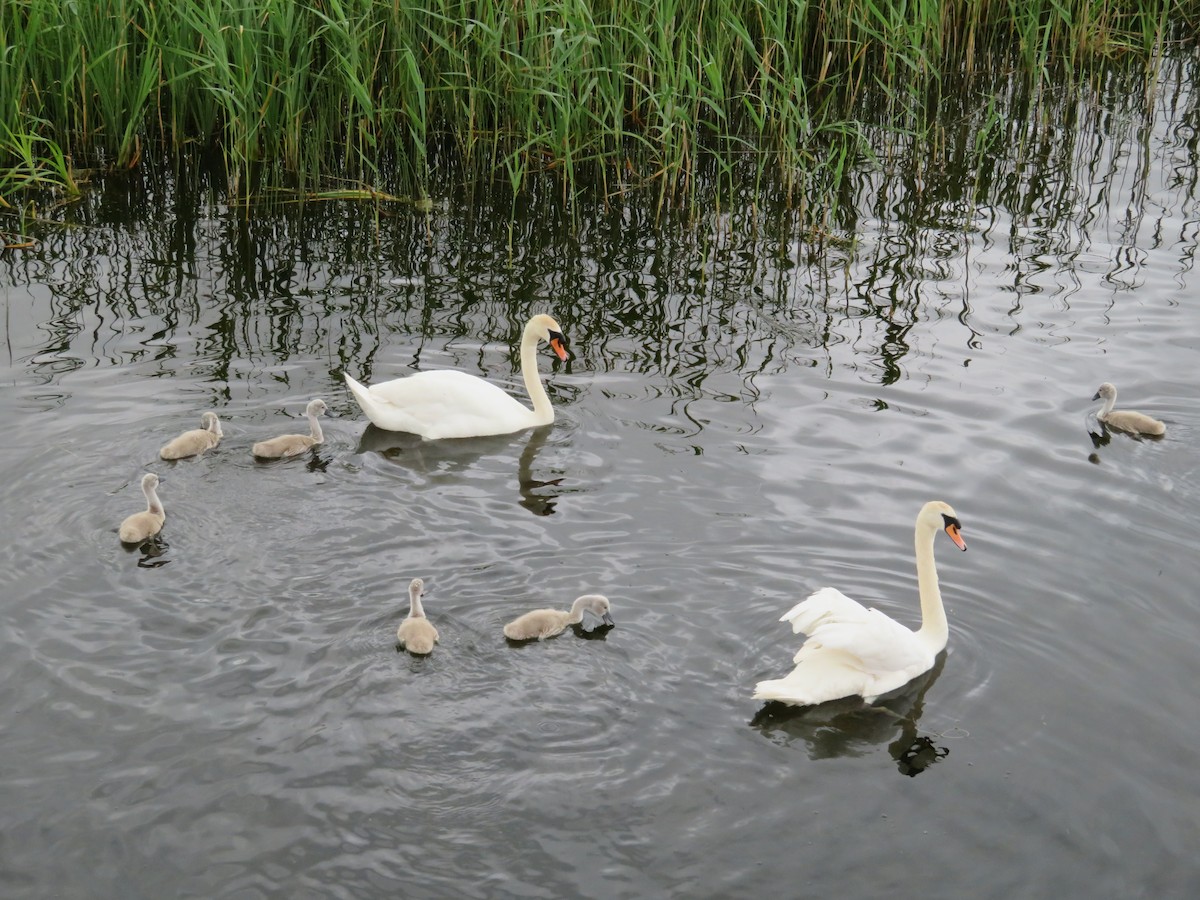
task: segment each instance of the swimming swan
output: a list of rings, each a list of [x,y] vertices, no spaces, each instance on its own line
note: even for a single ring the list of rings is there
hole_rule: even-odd
[[[948,640],[948,625],[939,588],[934,559],[933,544],[936,532],[943,529],[960,550],[968,549],[960,534],[961,525],[953,509],[946,503],[932,500],[923,506],[916,520],[915,543],[922,622],[921,628],[914,632],[874,608],[868,609],[831,587],[820,589],[780,618],[791,623],[794,632],[810,636],[793,658],[797,666],[784,678],[758,682],[753,698],[807,706],[847,697],[861,696],[868,702],[900,687],[930,669]]]
[[[432,652],[434,645],[439,639],[438,632],[425,616],[420,598],[423,592],[424,581],[419,578],[414,578],[409,585],[410,609],[408,616],[400,625],[397,631],[397,640],[402,648],[414,654],[426,655]]]
[[[601,619],[604,624],[610,626],[615,624],[610,612],[611,606],[607,598],[600,595],[584,595],[575,600],[569,612],[549,608],[533,610],[522,615],[503,627],[503,632],[506,637],[513,641],[540,640],[560,634],[568,625],[581,623],[585,611],[590,612]]]
[[[140,543],[159,533],[165,521],[165,510],[157,495],[156,489],[159,483],[159,477],[151,472],[142,477],[141,486],[147,501],[147,510],[128,516],[121,524],[119,530],[119,539],[125,543]]]
[[[256,443],[252,446],[252,453],[255,457],[272,459],[295,456],[314,446],[323,442],[323,433],[316,416],[325,413],[328,407],[322,399],[313,399],[307,404],[306,411],[311,431],[311,435],[289,434]]]
[[[526,389],[533,403],[532,411],[496,385],[476,376],[454,370],[420,372],[366,387],[344,372],[345,380],[360,407],[373,424],[384,430],[414,433],[428,440],[507,434],[528,428],[549,424],[554,421],[554,410],[541,382],[537,362],[537,347],[541,341],[547,342],[560,360],[567,360],[565,340],[558,323],[549,315],[534,315],[525,326],[520,349],[521,369]]]
[[[175,460],[201,454],[208,449],[216,447],[223,435],[220,421],[214,412],[205,412],[202,416],[202,427],[184,432],[161,448],[159,456],[165,460]]]
[[[1139,412],[1124,410],[1113,410],[1118,392],[1113,384],[1106,382],[1101,385],[1092,399],[1104,399],[1104,405],[1097,415],[1097,419],[1105,425],[1118,430],[1156,436],[1165,434],[1165,424]]]

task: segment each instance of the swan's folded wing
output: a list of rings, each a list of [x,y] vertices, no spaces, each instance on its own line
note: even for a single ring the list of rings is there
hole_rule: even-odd
[[[477,376],[459,370],[441,369],[432,371],[418,372],[399,378],[373,384],[368,389],[375,398],[402,407],[428,405],[437,408],[467,403],[482,406],[489,401],[512,400],[500,387]]]
[[[473,375],[454,369],[415,373],[405,377],[372,385],[365,389],[366,398],[354,392],[364,410],[376,425],[392,430],[409,431],[430,438],[465,437],[504,433],[528,426],[532,412],[498,386]]]
[[[855,622],[829,622],[818,626],[806,644],[816,643],[824,647],[843,650],[857,658],[865,671],[876,675],[908,671],[914,667],[923,670],[928,665],[928,652],[914,632],[877,610],[867,610],[866,620]]]
[[[869,610],[836,589],[831,587],[825,587],[813,593],[805,600],[797,604],[780,618],[780,621],[788,621],[792,626],[793,632],[812,635],[817,628],[823,625],[835,623],[852,623],[867,622]]]
[[[773,700],[800,705],[813,705],[862,693],[870,683],[870,676],[859,668],[857,660],[850,654],[837,650],[818,648],[801,660],[792,672],[782,678],[757,682],[754,699]]]

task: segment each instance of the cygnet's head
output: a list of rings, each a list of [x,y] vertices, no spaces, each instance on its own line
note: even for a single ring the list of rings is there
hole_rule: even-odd
[[[540,341],[546,341],[560,360],[565,361],[568,357],[565,345],[565,339],[561,327],[553,317],[543,314],[539,314],[532,317],[527,325],[527,329],[532,329]]]
[[[141,485],[144,492],[149,492],[155,490],[158,486],[160,481],[159,476],[153,473],[147,473],[142,477]]]
[[[1108,400],[1112,399],[1115,400],[1117,393],[1115,386],[1111,383],[1105,382],[1098,389],[1092,399],[1097,400],[1101,399]]]
[[[603,595],[583,595],[575,600],[572,606],[572,613],[579,615],[586,611],[591,613],[598,618],[606,625],[611,626],[615,624],[610,612],[611,606],[609,600]]]
[[[306,408],[306,415],[319,415],[324,414],[327,410],[327,405],[322,399],[313,399],[308,404]]]
[[[219,429],[219,420],[217,416],[214,412],[209,411],[202,414],[202,428],[207,430],[214,431]]]
[[[414,599],[419,598],[423,593],[424,583],[422,578],[414,578],[410,583],[409,589],[410,597]]]

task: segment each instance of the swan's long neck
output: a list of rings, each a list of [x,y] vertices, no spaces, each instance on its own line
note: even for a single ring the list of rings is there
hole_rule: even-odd
[[[316,412],[312,411],[307,413],[311,431],[311,437],[318,443],[323,443],[323,434]]]
[[[164,508],[157,494],[156,487],[148,485],[144,489],[144,493],[146,497],[148,506],[148,512],[155,515],[164,516],[165,512]]]
[[[1103,398],[1104,402],[1102,409],[1097,414],[1097,419],[1104,420],[1111,413],[1115,405],[1116,399],[1115,392],[1113,395]]]
[[[550,400],[543,386],[538,368],[537,351],[539,339],[532,327],[527,327],[523,334],[520,353],[520,360],[523,379],[528,394],[532,400],[533,408],[534,425],[545,425],[554,422],[554,411]]]
[[[410,590],[410,609],[409,618],[424,618],[425,616],[420,598],[420,592],[415,590]]]
[[[933,546],[937,530],[919,521],[915,535],[915,546],[920,600],[922,615],[922,625],[917,633],[935,652],[939,652],[945,647],[948,637],[948,623],[943,604],[936,570]]]

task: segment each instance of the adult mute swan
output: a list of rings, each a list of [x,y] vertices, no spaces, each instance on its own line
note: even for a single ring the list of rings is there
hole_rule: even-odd
[[[782,616],[780,620],[790,622],[795,633],[805,633],[809,637],[794,657],[795,669],[784,678],[758,682],[754,694],[754,699],[774,700],[796,705],[814,705],[845,697],[862,696],[867,702],[901,687],[933,666],[937,655],[947,644],[948,625],[941,597],[934,560],[933,543],[936,532],[943,529],[960,550],[968,549],[960,534],[961,525],[953,509],[945,502],[931,501],[923,506],[916,520],[915,543],[922,626],[914,632],[874,608],[868,609],[829,586],[817,591]]]
[[[212,412],[205,412],[202,416],[202,427],[184,432],[163,446],[160,451],[160,458],[167,460],[175,460],[201,454],[206,450],[217,446],[223,434],[220,422],[216,414]]]
[[[503,627],[503,633],[509,639],[515,641],[540,640],[558,635],[569,625],[582,623],[585,610],[599,618],[606,625],[610,626],[615,624],[610,612],[611,605],[608,599],[601,595],[583,595],[575,600],[569,612],[552,609],[538,609],[525,613]]]
[[[567,359],[564,336],[559,325],[551,316],[533,315],[524,328],[520,351],[522,377],[533,404],[532,411],[497,386],[476,376],[452,369],[421,372],[366,387],[344,372],[345,380],[360,407],[373,424],[384,430],[414,433],[428,440],[485,436],[503,434],[552,423],[554,419],[554,410],[542,384],[538,370],[536,353],[539,342],[546,341],[561,361]]]
[[[1097,419],[1105,425],[1118,430],[1155,436],[1163,435],[1165,431],[1164,423],[1139,412],[1124,410],[1113,410],[1117,395],[1117,390],[1113,384],[1106,382],[1101,385],[1092,400],[1104,399],[1104,405],[1097,415]]]
[[[310,435],[287,434],[253,444],[252,453],[255,457],[270,459],[295,456],[314,446],[323,442],[323,432],[316,416],[325,413],[328,407],[322,399],[313,399],[306,405],[306,414],[310,427]]]
[[[439,638],[437,630],[426,618],[420,598],[423,592],[424,582],[419,578],[414,578],[409,585],[410,607],[408,616],[399,626],[397,632],[397,640],[402,648],[416,655],[426,655],[431,653]]]
[[[119,541],[132,544],[140,543],[159,533],[165,521],[165,511],[156,491],[160,478],[151,472],[142,477],[141,486],[147,501],[147,510],[133,514],[124,519],[119,528]]]

